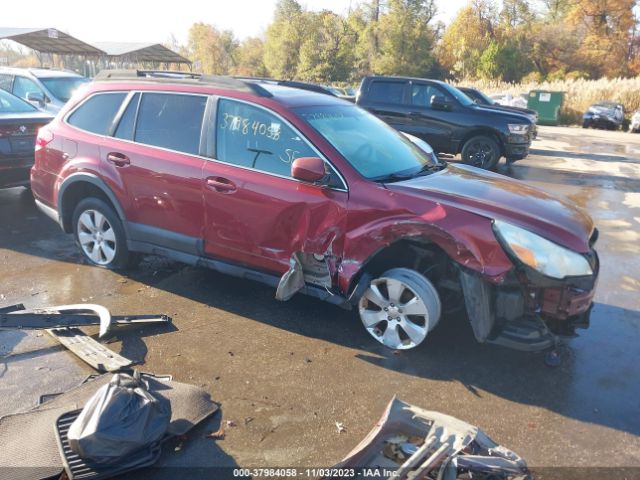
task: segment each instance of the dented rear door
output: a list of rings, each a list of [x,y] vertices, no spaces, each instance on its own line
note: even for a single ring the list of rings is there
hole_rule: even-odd
[[[207,255],[222,258],[279,274],[288,271],[292,255],[298,252],[313,254],[327,264],[331,275],[335,280],[335,266],[343,248],[347,201],[348,196],[345,185],[335,170],[327,163],[327,169],[331,186],[314,185],[291,178],[291,164],[296,158],[320,155],[301,134],[280,116],[267,109],[236,100],[220,99],[210,121],[216,127],[210,129],[211,143],[215,143],[211,157],[203,169],[204,198],[206,217],[204,250]]]

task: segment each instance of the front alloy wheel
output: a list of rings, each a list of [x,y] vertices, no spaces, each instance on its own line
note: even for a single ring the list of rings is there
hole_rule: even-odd
[[[439,296],[435,288],[428,279],[413,270],[405,268],[396,268],[386,272],[380,277],[372,281],[359,302],[359,312],[361,320],[369,333],[379,342],[392,349],[411,349],[423,342],[429,331],[433,329],[439,321],[441,310],[441,304]]]

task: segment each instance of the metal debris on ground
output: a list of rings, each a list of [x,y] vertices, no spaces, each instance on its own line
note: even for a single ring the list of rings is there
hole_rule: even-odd
[[[12,305],[0,308],[0,314],[5,314],[23,310],[25,310],[25,308],[23,304],[14,304],[16,305]]]
[[[477,427],[455,418],[441,413],[422,409],[398,400],[394,397],[380,420],[360,444],[341,462],[332,468],[364,468],[379,471],[381,478],[394,478],[399,480],[432,479],[460,480],[474,478],[499,478],[503,480],[528,480],[532,478],[523,459],[512,451],[496,443]]]
[[[100,305],[88,304],[67,305],[25,310],[22,304],[0,309],[0,329],[45,329],[96,325],[100,325],[99,337],[103,337],[109,332],[113,325],[125,325],[159,323],[168,323],[172,320],[167,315],[140,315],[112,316],[106,308]]]
[[[338,433],[341,433],[346,432],[346,428],[343,423],[339,422],[335,422],[335,423]]]
[[[59,328],[55,329],[48,329],[47,332],[65,347],[99,372],[115,372],[132,365],[133,361],[128,359],[104,346],[86,334],[79,328]]]
[[[78,326],[100,325],[99,337],[103,338],[111,331],[113,326],[170,323],[172,319],[166,315],[137,315],[113,316],[104,306],[92,304],[79,304],[58,306],[26,310],[22,304],[0,308],[0,329],[44,329],[74,354],[100,372],[115,372],[132,365],[132,361],[110,350],[83,332]]]

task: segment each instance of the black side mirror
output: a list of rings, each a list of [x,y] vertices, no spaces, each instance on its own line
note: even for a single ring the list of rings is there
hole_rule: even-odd
[[[432,109],[437,110],[450,110],[451,106],[451,103],[447,101],[445,97],[440,95],[433,95],[430,100],[430,105]]]
[[[37,104],[42,109],[45,105],[45,97],[43,93],[39,92],[28,92],[27,95],[27,100],[28,102]]]

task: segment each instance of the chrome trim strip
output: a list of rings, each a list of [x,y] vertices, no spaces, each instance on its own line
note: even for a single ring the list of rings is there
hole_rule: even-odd
[[[60,223],[60,221],[58,213],[54,208],[50,207],[39,200],[38,199],[34,199],[36,206],[48,217],[53,220],[57,223]]]

